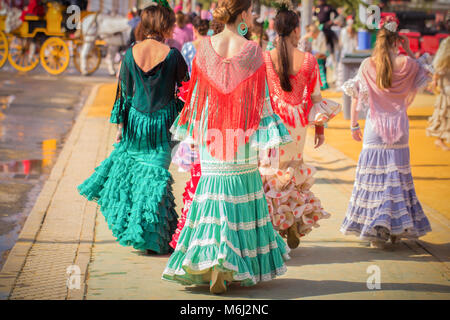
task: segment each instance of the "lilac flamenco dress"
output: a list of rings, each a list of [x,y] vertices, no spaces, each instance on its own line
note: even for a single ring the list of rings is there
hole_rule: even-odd
[[[362,64],[356,77],[345,82],[343,86],[344,93],[358,99],[358,110],[367,110],[366,124],[364,129],[363,148],[358,161],[354,186],[346,216],[341,227],[341,233],[357,235],[363,240],[380,241],[386,241],[391,236],[410,238],[417,238],[424,235],[431,230],[430,224],[416,195],[410,164],[409,135],[409,123],[406,111],[407,107],[411,102],[416,91],[427,84],[430,79],[426,71],[426,66],[420,58],[418,61],[407,58],[405,65],[401,71],[411,76],[411,80],[404,89],[405,95],[402,107],[390,109],[386,107],[390,102],[391,92],[395,92],[396,98],[400,97],[396,86],[384,91],[370,88],[374,81],[373,68],[371,76],[364,72],[365,64],[370,64],[369,57]],[[416,73],[405,70],[410,67],[414,69]],[[379,112],[390,110],[393,112]],[[398,77],[399,84],[402,79]],[[380,95],[373,94],[378,91]]]

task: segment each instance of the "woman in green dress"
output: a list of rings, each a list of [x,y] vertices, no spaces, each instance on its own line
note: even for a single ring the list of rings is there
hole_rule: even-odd
[[[174,138],[181,141],[187,138],[199,146],[202,174],[175,250],[171,256],[163,273],[163,279],[188,284],[210,284],[210,292],[217,294],[225,292],[227,282],[235,281],[244,286],[251,286],[263,281],[268,281],[285,273],[289,250],[280,235],[275,231],[271,222],[261,179],[258,169],[258,150],[266,151],[276,146],[291,142],[291,137],[278,116],[274,114],[271,108],[266,77],[266,71],[261,48],[257,44],[244,38],[246,27],[252,22],[251,0],[224,0],[214,12],[214,19],[226,24],[225,31],[201,42],[194,60],[188,97],[184,108],[171,130],[174,134]]]
[[[169,243],[177,224],[177,217],[171,185],[173,181],[168,169],[171,161],[172,142],[169,130],[184,104],[176,98],[176,87],[189,78],[187,66],[180,52],[174,48],[170,48],[164,44],[164,39],[171,37],[175,21],[174,12],[168,7],[155,3],[143,10],[141,27],[146,39],[128,49],[122,62],[116,99],[111,115],[110,122],[119,124],[115,148],[107,159],[103,161],[93,174],[78,187],[79,192],[89,200],[96,200],[110,228],[120,244],[151,253],[164,254],[170,251]]]

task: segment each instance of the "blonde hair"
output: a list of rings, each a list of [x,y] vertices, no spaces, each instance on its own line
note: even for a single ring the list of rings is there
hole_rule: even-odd
[[[435,70],[435,72],[439,72],[443,71],[448,70],[450,69],[450,37],[445,38],[440,44],[439,48],[433,61],[433,66]]]
[[[375,47],[373,52],[372,57],[375,63],[376,69],[376,82],[377,86],[381,89],[386,89],[392,86],[393,63],[390,54],[390,50],[395,46],[397,41],[400,39],[397,33],[389,31],[385,28],[381,28],[377,35]]]

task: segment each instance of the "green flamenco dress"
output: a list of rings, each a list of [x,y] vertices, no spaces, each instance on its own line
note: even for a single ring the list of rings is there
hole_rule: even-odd
[[[209,284],[213,269],[222,272],[226,281],[237,281],[243,286],[251,286],[263,281],[268,281],[285,273],[289,250],[282,238],[274,229],[271,221],[258,167],[259,152],[266,153],[269,149],[293,141],[279,117],[273,113],[270,103],[264,63],[261,50],[256,43],[249,41],[242,49],[239,55],[227,60],[216,53],[209,38],[201,43],[193,64],[191,88],[183,110],[171,129],[175,140],[183,141],[187,138],[198,145],[199,149],[202,173],[175,250],[171,256],[162,275],[162,279],[187,285],[196,284]],[[245,136],[229,137],[229,133],[233,134],[240,131]]]
[[[122,246],[131,246],[138,250],[149,250],[162,254],[170,252],[169,243],[177,225],[177,217],[172,189],[173,179],[168,170],[170,164],[173,145],[169,129],[182,108],[184,103],[175,98],[176,86],[188,79],[187,66],[178,49],[171,49],[165,60],[146,73],[135,63],[131,47],[126,53],[122,63],[116,99],[111,115],[110,122],[124,125],[122,141],[115,144],[110,156],[99,165],[93,174],[78,187],[79,193],[88,199],[97,202],[114,236]]]
[[[206,146],[200,147],[200,154],[202,173],[184,227],[181,232],[176,249],[171,256],[163,274],[163,279],[188,285],[193,284],[209,284],[211,269],[216,268],[225,273],[227,281],[237,281],[243,286],[252,286],[261,281],[268,281],[287,272],[285,263],[289,258],[289,249],[282,238],[274,229],[270,218],[261,178],[258,168],[259,151],[266,150],[291,142],[291,137],[279,117],[271,111],[270,102],[266,102],[264,112],[257,132],[252,135],[248,143],[239,147],[236,159],[229,162],[219,160],[213,157]],[[189,130],[186,126],[174,126],[172,130],[176,140],[184,140]]]

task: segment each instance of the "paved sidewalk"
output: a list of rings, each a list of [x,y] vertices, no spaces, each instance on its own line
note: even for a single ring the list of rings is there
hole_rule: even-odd
[[[78,194],[76,188],[111,151],[116,128],[108,122],[108,114],[114,98],[115,86],[110,84],[96,87],[79,117],[50,176],[0,274],[0,298],[8,299],[450,299],[449,234],[450,223],[444,215],[426,206],[425,210],[432,223],[433,232],[419,241],[405,241],[395,247],[389,247],[385,250],[369,249],[368,243],[351,236],[344,237],[339,231],[350,196],[354,175],[355,161],[326,144],[317,151],[312,148],[312,139],[308,138],[305,153],[306,161],[319,168],[313,189],[332,216],[303,240],[299,248],[292,251],[287,274],[273,281],[248,288],[232,284],[228,294],[221,296],[211,296],[206,286],[188,287],[161,280],[161,275],[169,256],[144,256],[132,248],[119,246],[115,241],[95,203],[88,202]],[[374,265],[381,271],[381,290],[368,290],[366,283],[368,277],[367,268]],[[67,267],[77,265],[81,271],[81,289],[68,289],[66,283],[68,278]],[[174,192],[179,210],[183,188],[189,176],[177,172],[172,166],[171,171],[175,179]]]

